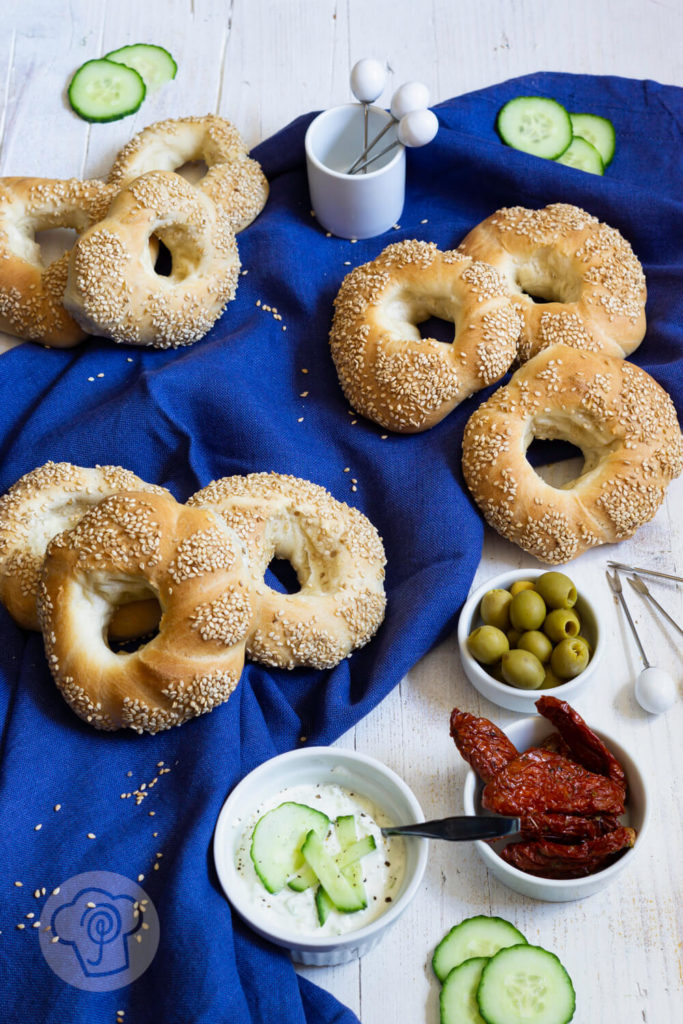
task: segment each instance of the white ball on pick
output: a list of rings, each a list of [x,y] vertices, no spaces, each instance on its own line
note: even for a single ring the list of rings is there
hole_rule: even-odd
[[[673,678],[664,670],[651,666],[640,673],[635,684],[635,695],[638,702],[643,709],[652,714],[659,714],[664,712],[672,706],[676,699],[676,684]]]
[[[353,66],[350,76],[350,85],[354,96],[362,103],[372,103],[379,97],[384,89],[386,81],[386,69],[384,64],[375,58],[365,58],[360,60]]]
[[[427,107],[429,103],[429,90],[425,84],[417,81],[410,81],[400,86],[394,93],[392,97],[390,110],[393,117],[399,121],[408,113]]]
[[[421,109],[412,111],[404,115],[400,120],[398,128],[398,139],[403,145],[413,148],[424,146],[433,140],[438,130],[438,120],[435,114],[429,109]]]

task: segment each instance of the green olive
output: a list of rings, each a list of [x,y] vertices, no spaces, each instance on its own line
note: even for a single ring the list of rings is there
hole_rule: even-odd
[[[530,630],[522,634],[515,646],[520,649],[528,651],[533,654],[543,663],[548,662],[552,652],[553,646],[550,640],[546,634],[538,630]]]
[[[557,608],[548,613],[543,623],[543,632],[555,643],[568,638],[573,638],[578,636],[580,631],[581,625],[579,618],[574,610],[569,608],[563,609]]]
[[[470,654],[481,664],[490,665],[499,661],[502,655],[509,650],[509,644],[506,635],[499,629],[490,625],[484,625],[475,629],[467,638],[467,647]]]
[[[536,656],[528,651],[516,649],[503,654],[501,665],[503,677],[507,683],[517,688],[531,690],[538,689],[542,684],[545,677],[544,667]]]
[[[513,596],[510,606],[510,621],[513,628],[523,632],[540,628],[546,616],[546,606],[540,594],[533,590],[526,589]]]
[[[540,688],[541,689],[549,689],[561,685],[565,680],[561,679],[554,673],[549,665],[544,665],[545,671],[545,676]]]
[[[535,590],[534,582],[530,580],[520,580],[515,582],[510,586],[509,590],[512,596],[516,596],[516,594],[521,592],[524,590]]]
[[[512,597],[509,591],[499,588],[495,588],[486,592],[481,601],[480,608],[480,614],[484,623],[498,628],[505,632],[509,627],[509,607]]]
[[[585,670],[589,660],[589,650],[583,639],[575,638],[561,640],[553,650],[550,661],[551,670],[561,679],[566,680],[573,679]]]
[[[588,641],[586,637],[579,633],[578,639],[582,640],[586,645],[588,649],[589,653],[589,660],[593,653],[593,648],[589,641]],[[511,646],[515,646],[512,643]]]
[[[541,595],[549,608],[553,609],[573,607],[577,599],[577,590],[572,580],[564,574],[556,571],[550,571],[541,575],[535,582],[536,589]]]
[[[518,630],[512,629],[507,630],[507,636],[510,648],[514,648],[518,646],[519,639],[523,634]]]

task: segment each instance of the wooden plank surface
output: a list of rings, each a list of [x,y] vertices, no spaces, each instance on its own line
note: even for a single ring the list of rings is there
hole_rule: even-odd
[[[348,72],[355,59],[371,54],[387,60],[390,70],[384,104],[401,81],[421,78],[430,86],[434,102],[510,77],[538,70],[609,73],[683,85],[683,5],[674,0],[479,0],[475,3],[447,0],[229,0],[118,0],[30,0],[4,13],[0,44],[0,175],[104,176],[117,150],[137,129],[161,117],[215,111],[233,119],[252,146],[303,112],[349,101]],[[634,703],[631,684],[641,668],[630,636],[604,580],[605,550],[584,554],[572,564],[572,575],[605,606],[611,641],[609,669],[578,705],[593,723],[618,732],[625,745],[637,751],[650,780],[654,807],[650,832],[633,869],[603,893],[574,904],[543,904],[517,896],[489,876],[472,847],[433,843],[421,892],[383,943],[361,961],[338,968],[308,969],[301,972],[337,995],[368,1024],[437,1022],[438,988],[429,964],[434,945],[450,926],[472,913],[496,913],[513,920],[529,939],[556,951],[577,983],[579,1024],[658,1024],[679,1019],[683,996],[681,957],[681,804],[676,782],[682,777],[681,704],[660,719],[647,716]],[[448,715],[455,704],[507,724],[516,717],[480,698],[464,678],[453,637],[424,659],[383,703],[340,742],[379,757],[410,782],[429,817],[458,812],[465,769],[448,735]],[[77,65],[120,45],[140,40],[167,45],[180,63],[177,82],[148,99],[139,114],[113,125],[88,125],[70,114],[64,88]],[[622,560],[683,572],[682,482],[677,481],[655,520],[617,550]],[[648,651],[681,682],[681,646],[634,594],[630,603]],[[484,555],[474,586],[507,567],[537,564],[487,531]],[[664,584],[656,592],[678,620],[683,622],[683,591]],[[0,334],[0,352],[16,342]]]

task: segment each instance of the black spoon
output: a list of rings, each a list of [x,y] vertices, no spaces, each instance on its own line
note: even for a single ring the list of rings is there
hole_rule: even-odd
[[[381,828],[383,836],[396,835],[418,836],[427,838],[460,841],[494,839],[518,833],[521,827],[520,819],[516,817],[468,815],[470,816],[456,816],[427,822]]]

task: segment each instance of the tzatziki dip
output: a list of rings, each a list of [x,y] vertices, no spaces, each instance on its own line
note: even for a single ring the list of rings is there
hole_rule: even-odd
[[[297,934],[319,937],[342,934],[360,929],[390,909],[400,892],[405,870],[405,844],[401,837],[383,837],[380,828],[394,824],[383,811],[367,798],[334,783],[292,785],[261,802],[250,817],[234,821],[235,826],[243,826],[235,854],[235,863],[238,885],[256,920],[266,928],[278,927]],[[285,885],[279,892],[269,893],[256,871],[250,852],[255,827],[262,816],[286,802],[291,802],[308,806],[329,816],[330,824],[323,841],[325,850],[333,857],[341,852],[334,826],[335,820],[341,816],[354,815],[358,840],[370,835],[374,838],[375,848],[361,858],[362,876],[368,905],[363,909],[348,913],[332,910],[322,926],[319,921],[315,898],[316,885],[297,892]]]

